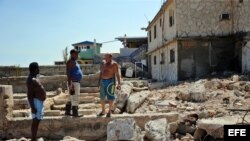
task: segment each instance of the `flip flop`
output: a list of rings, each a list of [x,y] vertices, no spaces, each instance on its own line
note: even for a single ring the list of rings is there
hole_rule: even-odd
[[[97,113],[97,117],[102,117],[100,116],[106,115],[101,111],[98,115]]]

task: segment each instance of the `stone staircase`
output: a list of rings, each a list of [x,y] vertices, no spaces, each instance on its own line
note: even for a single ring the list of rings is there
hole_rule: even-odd
[[[79,113],[85,115],[96,115],[100,110],[101,112],[101,107],[99,97],[99,91],[98,87],[82,87],[80,91],[81,91],[79,99],[80,99],[79,109]],[[49,108],[45,108],[44,115],[44,117],[49,117],[53,116],[54,117],[59,116],[63,116],[64,115],[64,111],[65,105],[67,102],[67,98],[69,95],[62,93],[58,95],[56,92],[47,92],[47,96],[46,102],[52,104],[48,106],[50,107]],[[13,117],[16,118],[25,118],[31,117],[31,112],[28,102],[26,93],[14,93],[13,96],[14,103],[13,112]],[[108,108],[108,104],[106,104],[106,108]],[[60,95],[64,95],[62,97],[58,96]],[[50,101],[52,102],[47,102],[47,100]]]

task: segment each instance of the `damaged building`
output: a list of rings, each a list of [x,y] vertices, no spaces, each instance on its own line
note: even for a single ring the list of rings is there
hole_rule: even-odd
[[[148,51],[149,69],[151,72],[153,80],[174,82],[191,78],[199,78],[207,75],[213,72],[217,72],[232,71],[242,73],[250,73],[250,40],[249,36],[250,26],[250,1],[246,0],[167,0],[161,7],[157,14],[149,24],[147,28],[148,34]]]

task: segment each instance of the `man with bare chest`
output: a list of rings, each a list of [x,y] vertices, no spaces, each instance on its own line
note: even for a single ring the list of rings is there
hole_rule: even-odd
[[[120,76],[118,71],[118,67],[117,63],[113,62],[112,59],[112,55],[110,54],[105,54],[104,59],[105,61],[102,65],[101,63],[100,72],[99,86],[100,88],[100,95],[102,110],[97,116],[101,116],[105,115],[105,98],[107,98],[109,102],[109,110],[106,116],[106,117],[110,117],[113,104],[114,99],[115,101],[114,89],[115,91],[116,80],[117,78],[118,84],[116,87],[118,89],[120,89]],[[116,79],[115,78],[116,76]]]

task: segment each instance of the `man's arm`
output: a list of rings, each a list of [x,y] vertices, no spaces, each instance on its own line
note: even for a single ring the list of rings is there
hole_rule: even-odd
[[[73,67],[74,66],[73,62],[69,60],[66,65],[66,70],[67,76],[68,86],[71,86],[71,83],[72,79],[70,75],[70,71]]]
[[[118,64],[115,64],[115,71],[116,77],[118,81],[118,83],[117,88],[120,89],[120,77]]]
[[[29,104],[31,108],[32,113],[36,113],[36,110],[34,104],[33,97],[34,99],[34,94],[31,87],[32,87],[31,84],[27,84],[27,90],[28,88],[27,96]]]
[[[100,82],[102,77],[102,73],[103,63],[101,63],[100,68],[100,72],[98,84],[98,87],[100,87]]]

